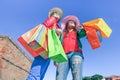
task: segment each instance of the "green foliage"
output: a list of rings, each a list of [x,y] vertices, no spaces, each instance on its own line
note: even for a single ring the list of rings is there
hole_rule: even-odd
[[[103,76],[99,74],[96,74],[90,77],[84,77],[83,80],[102,80],[103,78]]]
[[[84,77],[83,80],[91,80],[91,77]]]
[[[102,80],[103,78],[103,76],[98,74],[96,74],[92,76],[91,79],[94,80]]]

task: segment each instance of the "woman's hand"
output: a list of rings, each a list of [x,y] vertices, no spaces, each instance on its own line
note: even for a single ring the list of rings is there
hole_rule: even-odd
[[[83,29],[84,28],[81,24],[78,28],[78,30]]]
[[[55,29],[56,32],[58,36],[62,34],[62,30],[60,29]]]

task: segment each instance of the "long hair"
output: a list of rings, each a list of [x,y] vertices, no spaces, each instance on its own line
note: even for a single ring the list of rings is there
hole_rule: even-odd
[[[69,30],[68,32],[68,26],[69,22],[70,21],[71,21],[73,20],[70,20],[69,21],[68,20],[65,27],[65,31],[68,35]],[[77,33],[76,24],[74,21],[72,22],[74,22],[75,26],[73,29],[75,32],[76,33]]]

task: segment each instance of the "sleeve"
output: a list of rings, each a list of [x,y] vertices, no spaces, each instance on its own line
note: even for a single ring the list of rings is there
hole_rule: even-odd
[[[84,29],[80,29],[77,33],[78,33],[78,37],[81,38],[85,37],[86,35],[86,31]]]
[[[48,28],[50,28],[54,27],[55,24],[56,26],[57,22],[55,18],[55,17],[52,16],[52,17],[47,18],[43,24]]]
[[[60,25],[59,27],[58,23],[55,23],[53,26],[54,29],[60,29]]]

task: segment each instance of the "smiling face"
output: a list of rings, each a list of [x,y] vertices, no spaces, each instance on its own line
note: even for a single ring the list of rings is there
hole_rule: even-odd
[[[67,30],[75,29],[76,25],[77,24],[73,21],[71,20],[67,22],[66,26]]]

